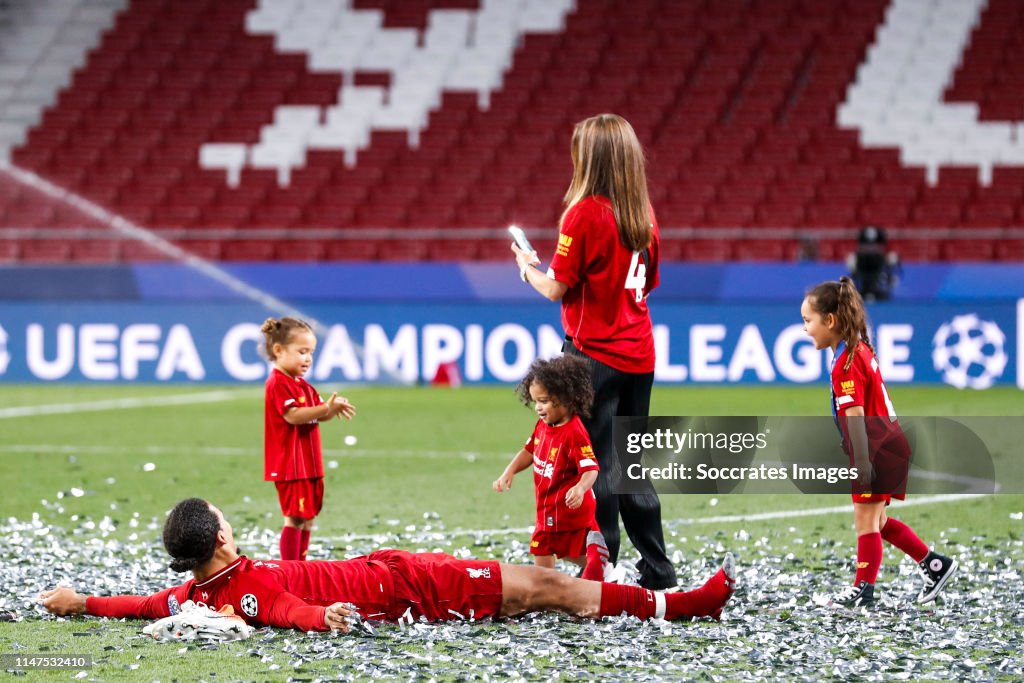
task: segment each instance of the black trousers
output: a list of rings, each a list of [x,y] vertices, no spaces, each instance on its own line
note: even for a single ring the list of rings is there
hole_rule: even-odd
[[[615,450],[613,434],[615,416],[648,416],[654,373],[635,374],[623,372],[587,356],[567,340],[563,350],[586,359],[590,365],[595,394],[590,418],[581,418],[590,436],[601,471],[593,488],[596,500],[596,520],[605,538],[612,562],[617,561],[620,545],[619,517],[630,540],[642,556],[638,565],[641,586],[649,589],[658,590],[676,586],[677,582],[674,569],[667,557],[663,533],[660,501],[654,489],[642,494],[617,494],[616,483],[621,479],[621,466]]]

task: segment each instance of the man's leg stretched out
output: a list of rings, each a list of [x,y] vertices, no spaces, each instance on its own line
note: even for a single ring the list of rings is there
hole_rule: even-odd
[[[642,619],[657,617],[671,620],[707,616],[718,618],[735,585],[735,569],[732,554],[727,554],[720,570],[699,588],[688,592],[660,593],[639,587],[602,583],[574,578],[554,570],[524,565],[501,564],[502,590],[501,616],[514,616],[535,611],[556,611],[583,617],[617,616],[625,612]]]

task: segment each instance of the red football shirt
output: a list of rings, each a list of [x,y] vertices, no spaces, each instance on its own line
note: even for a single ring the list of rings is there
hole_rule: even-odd
[[[539,419],[524,449],[533,455],[533,465],[537,515],[536,522],[538,530],[553,531],[571,531],[589,527],[594,519],[596,503],[592,488],[588,490],[580,507],[574,510],[568,508],[565,501],[566,491],[579,482],[582,472],[599,469],[588,433],[577,415],[565,424],[551,427]]]
[[[265,391],[265,481],[286,481],[320,477],[324,476],[319,428],[317,421],[296,425],[289,424],[284,418],[284,414],[293,407],[307,407],[321,405],[323,401],[314,388],[301,377],[291,377],[274,367],[267,380]]]
[[[884,446],[889,452],[909,453],[909,449],[880,373],[877,361],[867,344],[859,343],[853,351],[853,360],[848,371],[843,369],[851,350],[844,347],[834,361],[831,376],[833,403],[843,437],[843,449],[851,455],[849,434],[845,416],[846,411],[855,406],[863,406],[871,455],[876,453]]]
[[[383,563],[364,556],[344,561],[253,561],[244,556],[200,583],[193,579],[149,596],[87,597],[87,611],[95,616],[148,618],[155,619],[178,613],[185,600],[201,602],[216,610],[230,604],[236,614],[252,625],[322,631],[327,630],[324,621],[324,607],[339,601],[352,602],[367,619],[388,619],[393,592],[393,581],[390,572]]]
[[[414,618],[422,616],[432,621],[471,617],[481,619],[500,614],[503,589],[500,565],[496,561],[462,560],[440,553],[414,554],[399,550],[382,550],[348,560],[318,561],[251,560],[243,556],[201,582],[192,580],[148,596],[127,595],[106,597],[92,596],[86,599],[86,612],[96,616],[158,619],[178,613],[186,600],[201,602],[216,610],[228,605],[249,624],[312,631],[325,631],[324,608],[336,602],[351,602],[364,619],[396,621],[408,612]]]
[[[562,322],[566,334],[572,338],[575,346],[589,356],[621,371],[635,373],[653,372],[655,365],[655,354],[652,327],[646,297],[659,283],[659,229],[652,210],[654,231],[646,265],[642,254],[629,250],[620,243],[612,205],[606,197],[592,196],[580,201],[567,211],[560,230],[556,252],[551,261],[549,275],[569,287],[562,299]]]

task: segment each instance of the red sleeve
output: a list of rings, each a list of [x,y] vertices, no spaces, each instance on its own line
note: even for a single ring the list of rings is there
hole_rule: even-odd
[[[539,441],[537,434],[541,424],[542,423],[538,420],[533,431],[524,444],[523,449],[532,455],[534,454],[536,445]]]
[[[268,402],[275,413],[283,417],[285,413],[292,408],[298,406],[295,393],[287,383],[277,378],[268,392],[267,397]]]
[[[272,603],[267,615],[267,623],[271,626],[283,628],[292,628],[304,631],[329,631],[325,623],[325,615],[326,607],[309,604],[293,594],[282,591]]]
[[[86,610],[88,614],[104,617],[156,619],[171,616],[169,601],[172,597],[179,604],[185,601],[185,593],[184,586],[176,586],[148,596],[141,596],[129,595],[104,597],[98,596],[89,596],[86,601]]]
[[[594,471],[600,471],[598,462],[594,453],[589,435],[581,423],[578,423],[569,452],[574,461],[579,472]]]
[[[582,202],[576,204],[566,213],[559,232],[555,255],[551,259],[550,266],[554,279],[565,284],[571,288],[579,282],[586,267],[584,243],[588,212],[583,209]]]
[[[859,363],[858,355],[854,353],[853,362],[849,370],[844,372],[845,359],[841,357],[837,361],[832,376],[833,391],[835,396],[837,414],[842,414],[850,408],[865,405],[865,394],[868,379],[865,375],[863,364]]]
[[[267,625],[280,628],[292,628],[307,631],[328,631],[324,621],[325,606],[311,605],[288,591],[270,574],[265,572],[250,572],[234,576],[231,591],[232,604],[236,614],[258,625]]]
[[[593,451],[591,444],[588,442],[575,444],[572,451],[572,454],[576,462],[579,472],[594,471],[599,471],[599,466]]]

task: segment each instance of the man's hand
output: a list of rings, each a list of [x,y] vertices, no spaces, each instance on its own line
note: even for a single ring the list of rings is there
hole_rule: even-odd
[[[324,617],[325,625],[332,631],[336,630],[345,633],[350,632],[350,625],[349,618],[355,614],[355,611],[345,603],[338,602],[326,607]]]
[[[51,613],[60,616],[67,616],[86,613],[86,596],[78,593],[70,586],[59,586],[54,589],[40,593],[39,599],[44,608]]]

